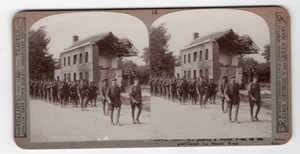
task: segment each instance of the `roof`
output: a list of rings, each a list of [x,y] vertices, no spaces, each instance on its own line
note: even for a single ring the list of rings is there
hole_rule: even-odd
[[[232,29],[229,29],[225,30],[212,33],[202,37],[200,37],[192,41],[190,44],[183,48],[186,49],[187,49],[202,43],[210,40],[216,40],[225,35],[231,32],[233,32]]]
[[[183,50],[188,49],[190,48],[209,41],[218,41],[224,38],[228,41],[229,41],[231,45],[232,45],[236,48],[238,52],[247,54],[254,53],[258,53],[256,52],[260,50],[250,37],[246,35],[240,36],[237,34],[231,29],[226,29],[228,30],[224,30],[212,33],[198,38],[194,40],[189,44],[182,49]]]
[[[66,49],[65,50],[71,49],[76,47],[81,46],[85,44],[94,42],[99,41],[103,39],[113,33],[111,32],[106,32],[97,34],[91,36],[77,41],[70,46]]]
[[[104,40],[106,40],[106,42],[110,42],[108,44],[114,49],[115,49],[118,55],[127,56],[135,56],[138,52],[138,51],[131,42],[131,41],[126,38],[120,39],[117,37],[111,32],[106,32],[102,33],[99,33],[77,41],[72,44],[67,48],[62,51],[61,53],[64,53],[73,50],[77,48],[91,44],[96,44]],[[111,39],[112,38],[114,39]]]

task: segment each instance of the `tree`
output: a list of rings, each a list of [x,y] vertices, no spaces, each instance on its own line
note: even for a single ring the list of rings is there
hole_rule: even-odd
[[[157,76],[155,75],[162,76],[166,76],[173,75],[174,71],[175,62],[175,58],[168,48],[169,47],[168,43],[172,35],[168,34],[166,27],[165,29],[165,24],[160,24],[160,25],[156,27],[154,26],[150,28],[149,41],[150,39],[150,47],[148,48],[144,48],[144,55],[143,57],[145,62],[148,63],[150,62],[150,71],[152,76]]]
[[[264,56],[264,57],[267,61],[267,63],[269,63],[270,57],[270,44],[268,44],[264,46],[264,53],[263,51],[262,56]]]
[[[47,32],[45,31],[45,27],[41,27],[37,29],[33,29],[29,31],[29,39],[28,37],[29,45],[29,71],[30,79],[53,79],[54,75],[55,63],[54,58],[48,52],[48,45],[51,39],[47,36]]]

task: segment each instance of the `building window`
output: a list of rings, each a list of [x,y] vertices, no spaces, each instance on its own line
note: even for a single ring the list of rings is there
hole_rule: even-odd
[[[66,66],[66,58],[64,58],[64,66]]]
[[[209,69],[206,69],[205,72],[206,77],[208,78],[209,76]]]
[[[192,71],[188,70],[188,79],[192,78],[191,77],[191,72]]]
[[[199,61],[202,61],[202,51],[201,49],[199,56]]]
[[[184,71],[184,77],[186,77],[186,71]]]
[[[197,58],[197,52],[198,51],[194,52],[194,62],[196,62]]]
[[[60,81],[60,77],[58,75],[57,77],[57,81]]]
[[[77,61],[77,54],[75,55],[73,55],[73,65],[76,65]]]
[[[66,80],[66,74],[64,74],[64,80]]]
[[[76,73],[73,73],[73,81],[76,81]]]
[[[70,66],[70,57],[68,57],[68,66]]]
[[[86,80],[90,79],[89,78],[89,76],[88,72],[85,72]]]
[[[190,63],[190,54],[188,54],[188,63]]]
[[[67,80],[70,81],[71,79],[71,75],[72,74],[68,73]]]
[[[80,52],[79,59],[79,64],[82,64],[82,54]]]
[[[88,52],[85,52],[85,63],[88,63]]]
[[[194,70],[193,73],[193,78],[196,78],[196,70]]]
[[[205,52],[205,60],[208,60],[208,49],[206,49]]]
[[[178,74],[177,72],[177,78],[181,77],[180,76],[179,72]]]
[[[79,74],[79,78],[80,80],[83,79],[83,75],[81,71]]]
[[[184,55],[184,65],[186,62],[186,55]]]
[[[203,72],[201,68],[199,72],[199,77],[202,77],[203,76]]]

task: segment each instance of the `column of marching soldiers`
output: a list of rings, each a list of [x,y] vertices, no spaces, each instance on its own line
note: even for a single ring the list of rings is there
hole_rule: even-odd
[[[54,105],[59,105],[63,108],[70,104],[75,107],[81,106],[82,111],[87,110],[87,107],[90,103],[91,107],[96,107],[97,97],[98,96],[97,92],[98,88],[94,82],[89,82],[86,80],[82,79],[78,81],[72,81],[66,82],[65,80],[61,81],[41,80],[32,80],[29,82],[30,86],[30,94],[31,98],[49,102]],[[108,116],[110,112],[111,125],[117,125],[122,126],[119,122],[122,102],[121,97],[122,88],[116,83],[117,79],[113,78],[111,81],[111,85],[108,84],[108,79],[105,79],[102,81],[101,94],[100,93],[102,104],[104,116]],[[131,112],[133,124],[140,124],[139,118],[142,110],[142,93],[141,87],[139,84],[139,78],[134,78],[134,84],[130,86],[129,95],[131,108]],[[113,116],[115,108],[117,109],[117,119],[115,124],[113,121]],[[135,118],[135,108],[139,109]]]
[[[206,104],[216,104],[215,101],[217,94],[217,90],[220,94],[221,104],[222,110],[225,114],[228,112],[229,118],[229,122],[234,123],[232,122],[239,123],[238,118],[239,104],[241,100],[239,93],[241,87],[236,81],[234,76],[223,76],[221,82],[218,86],[214,79],[209,79],[206,77],[201,76],[198,78],[186,79],[184,75],[182,78],[178,78],[174,77],[153,77],[150,81],[150,90],[152,95],[162,97],[167,99],[173,102],[178,102],[182,105],[185,105],[188,101],[195,105],[199,104],[201,108],[206,108]],[[250,108],[251,121],[259,121],[258,116],[260,109],[261,105],[261,101],[260,86],[258,82],[258,75],[251,76],[251,80],[253,78],[249,84],[248,89],[248,96],[249,100]],[[253,108],[256,104],[257,108],[254,116],[253,114]],[[234,118],[232,121],[232,108],[235,112],[234,114]]]

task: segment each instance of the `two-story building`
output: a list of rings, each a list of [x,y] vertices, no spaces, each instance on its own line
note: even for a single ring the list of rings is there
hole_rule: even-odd
[[[196,78],[200,76],[203,76],[210,79],[220,80],[222,76],[227,76],[236,75],[237,81],[241,82],[243,70],[238,64],[238,58],[240,54],[253,54],[260,50],[259,49],[252,40],[249,36],[240,36],[231,29],[219,32],[213,33],[199,38],[199,33],[193,33],[193,41],[182,49],[180,52],[180,56],[181,62],[180,66],[175,67],[174,74],[177,77]]]
[[[118,83],[120,83],[122,79],[122,71],[118,69],[117,64],[121,57],[128,56],[135,56],[138,51],[131,42],[127,39],[120,39],[111,32],[104,32],[106,33],[97,34],[81,40],[80,41],[78,36],[73,36],[73,44],[66,49],[61,52],[60,55],[61,68],[55,71],[55,79],[58,80],[74,81],[84,79],[95,82],[98,87],[101,87],[103,79],[108,79],[117,78]]]

